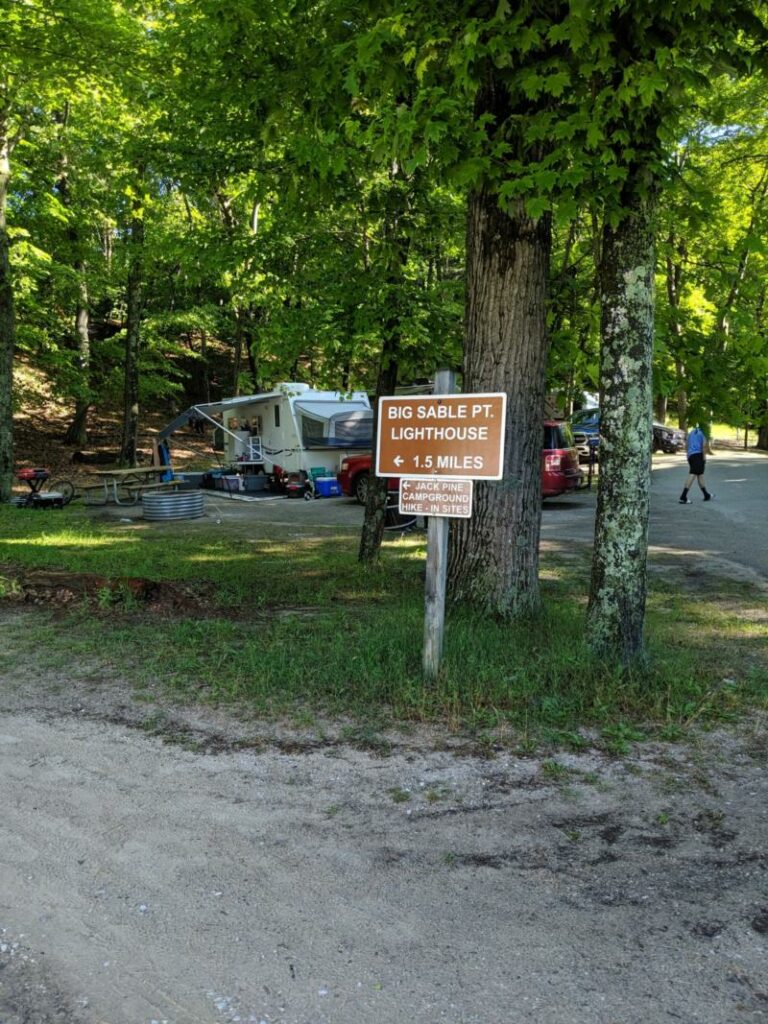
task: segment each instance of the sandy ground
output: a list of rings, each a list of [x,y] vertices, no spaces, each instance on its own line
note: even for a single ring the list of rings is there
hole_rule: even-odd
[[[663,1024],[731,1024],[768,1019],[768,722],[756,721],[679,746],[644,746],[621,760],[593,752],[541,760],[500,752],[489,760],[473,756],[435,732],[394,736],[386,757],[200,709],[166,708],[159,736],[144,727],[157,708],[133,701],[129,684],[69,676],[45,681],[11,660],[0,687],[0,1024],[437,1024]],[[687,560],[706,537],[708,564],[765,579],[749,514],[738,547],[728,505],[679,507],[672,503],[683,463],[677,460],[656,479],[656,555]],[[545,511],[544,544],[587,539],[592,496]],[[321,535],[333,503],[316,502],[290,512]],[[1,609],[0,624],[35,626],[36,610]],[[743,460],[722,466],[723,479],[753,478]],[[759,506],[768,460],[755,463],[758,471],[754,510]],[[262,515],[286,515],[285,503],[264,504]],[[335,503],[353,527],[354,505]]]
[[[2,686],[0,866],[0,1020],[5,1024],[61,1022],[119,1024],[249,1022],[284,1024],[575,1022],[607,1024],[753,1021],[768,1017],[768,827],[766,820],[768,737],[764,723],[735,734],[708,735],[689,747],[646,747],[628,759],[612,760],[598,754],[558,755],[556,760],[460,757],[436,735],[399,738],[386,758],[332,743],[290,753],[290,743],[234,750],[250,727],[220,715],[169,709],[166,733],[214,737],[217,754],[192,752],[136,729],[149,712],[129,705],[124,687],[78,682],[56,690],[5,679]]]

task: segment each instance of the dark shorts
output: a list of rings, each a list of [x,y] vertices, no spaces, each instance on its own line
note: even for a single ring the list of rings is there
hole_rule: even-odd
[[[688,461],[691,474],[698,476],[703,475],[705,471],[705,457],[703,453],[697,453],[688,456]]]

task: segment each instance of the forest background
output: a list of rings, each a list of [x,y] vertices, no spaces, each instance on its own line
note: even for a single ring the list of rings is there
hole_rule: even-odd
[[[141,5],[80,0],[67,4],[4,1],[0,97],[4,210],[12,264],[18,374],[13,403],[21,411],[26,403],[25,365],[46,373],[56,397],[71,408],[71,443],[86,444],[88,411],[120,408],[124,397],[130,276],[141,248],[139,390],[141,408],[181,409],[194,401],[262,390],[280,379],[307,379],[319,386],[374,389],[384,324],[395,316],[402,328],[401,380],[430,376],[438,364],[461,365],[467,184],[473,177],[453,138],[470,129],[470,106],[443,95],[442,121],[433,112],[423,150],[397,166],[393,185],[394,138],[420,130],[411,104],[396,95],[370,102],[353,76],[369,58],[364,47],[382,49],[383,17],[344,23],[342,6],[324,5],[321,19],[288,4],[271,19],[257,5],[192,2],[161,6],[154,17]],[[682,124],[668,148],[668,176],[658,217],[654,373],[656,414],[686,427],[692,418],[754,427],[768,444],[766,305],[768,92],[762,76],[735,82],[726,74],[687,97]],[[598,386],[599,296],[596,274],[601,226],[598,210],[561,203],[555,212],[548,389],[563,394],[565,411]],[[388,283],[392,193],[406,211],[407,264],[395,289]],[[408,26],[392,15],[384,28],[395,40]],[[303,63],[314,51],[328,55],[324,67]],[[315,35],[335,14],[336,30]]]
[[[130,0],[0,0],[4,30],[0,58],[0,477],[7,492],[13,471],[12,411],[23,412],[42,376],[68,414],[66,440],[87,445],[89,423],[120,409],[122,460],[135,460],[139,425],[145,412],[173,413],[195,401],[263,390],[281,380],[305,380],[319,387],[390,392],[396,382],[431,376],[436,366],[489,361],[478,297],[494,271],[494,243],[513,226],[510,250],[530,231],[547,293],[526,351],[539,359],[518,416],[524,438],[538,435],[544,384],[570,412],[585,390],[605,392],[607,270],[623,226],[652,203],[651,266],[643,299],[651,308],[652,379],[656,417],[688,423],[718,421],[755,431],[758,444],[768,448],[768,350],[766,312],[768,87],[761,72],[766,37],[759,4],[607,2],[534,5],[472,4],[446,14],[430,4],[264,4],[186,0],[156,6]],[[537,605],[538,502],[529,501],[538,474],[537,441],[515,452],[521,485],[496,520],[526,539],[494,592],[475,564],[487,560],[487,538],[458,537],[452,576],[457,589],[504,614]],[[634,623],[614,625],[610,644],[627,654],[639,647],[645,596],[643,556]],[[495,324],[503,323],[508,282],[501,273]],[[627,590],[628,573],[617,562],[610,590]],[[620,530],[647,532],[647,509]],[[466,375],[488,387],[496,378],[482,366]],[[647,446],[637,443],[630,459],[641,465]],[[517,274],[528,256],[515,252]],[[605,584],[606,564],[594,570]]]

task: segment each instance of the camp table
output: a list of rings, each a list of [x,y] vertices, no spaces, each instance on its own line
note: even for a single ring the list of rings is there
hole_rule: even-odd
[[[155,488],[159,488],[165,484],[158,478],[172,471],[167,465],[96,471],[103,489],[105,505],[111,501],[119,505],[134,504],[142,491]],[[175,485],[176,481],[169,481]]]

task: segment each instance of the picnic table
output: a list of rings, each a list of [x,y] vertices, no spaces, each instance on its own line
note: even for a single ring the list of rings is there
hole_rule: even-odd
[[[149,466],[121,469],[99,470],[92,474],[99,477],[99,483],[85,489],[88,490],[103,491],[104,505],[113,502],[119,505],[135,504],[141,494],[148,490],[157,490],[169,486],[176,488],[177,484],[176,480],[162,481],[162,477],[170,472],[169,466]]]

